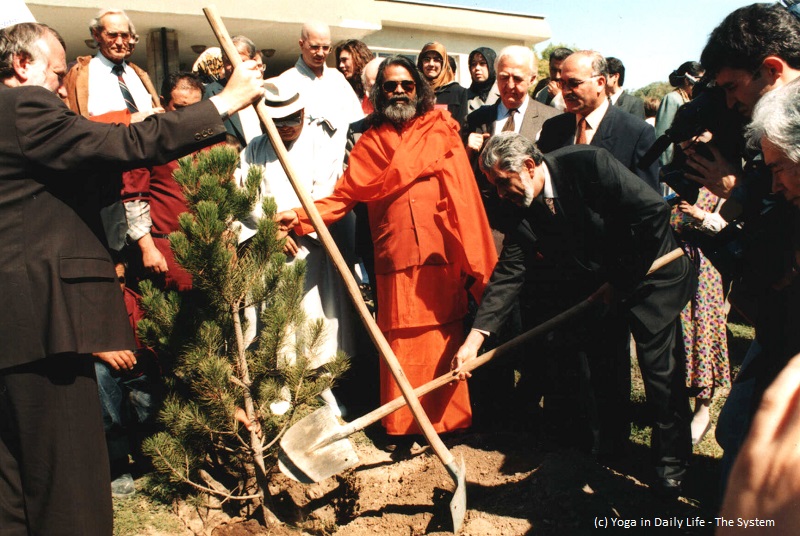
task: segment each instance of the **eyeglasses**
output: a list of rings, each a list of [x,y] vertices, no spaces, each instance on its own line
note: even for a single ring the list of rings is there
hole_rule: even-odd
[[[121,38],[125,41],[130,41],[133,37],[131,33],[125,32],[110,32],[104,31],[105,34],[110,40],[115,41],[119,38]],[[138,43],[138,36],[135,37]]]
[[[276,128],[291,127],[296,127],[301,125],[303,120],[303,116],[291,116],[289,117],[275,120],[274,124]]]
[[[387,81],[383,83],[382,87],[385,92],[390,93],[394,92],[397,88],[399,84],[405,92],[410,92],[414,90],[416,86],[415,82],[412,80],[404,80],[400,81]]]
[[[321,51],[326,53],[330,51],[331,47],[331,45],[308,45],[308,47],[311,51],[316,52]]]
[[[604,76],[600,74],[593,74],[588,78],[583,80],[573,79],[560,79],[555,81],[562,87],[566,86],[570,89],[577,89],[581,85],[586,82],[590,79],[602,76]]]

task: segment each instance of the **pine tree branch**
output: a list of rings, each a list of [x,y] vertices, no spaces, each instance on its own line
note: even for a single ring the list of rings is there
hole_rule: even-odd
[[[155,450],[159,457],[161,462],[170,470],[170,472],[178,477],[180,481],[200,491],[223,498],[223,500],[244,500],[263,499],[263,494],[247,495],[235,495],[229,492],[226,493],[198,484],[182,474],[170,464],[159,448],[155,446]],[[188,456],[187,459],[187,470],[186,474],[188,474]]]

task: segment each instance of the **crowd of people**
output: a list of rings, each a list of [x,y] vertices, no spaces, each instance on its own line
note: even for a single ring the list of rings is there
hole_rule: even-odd
[[[340,417],[355,413],[372,385],[379,394],[365,405],[388,402],[401,394],[386,365],[374,370],[346,292],[251,105],[263,99],[295,171],[362,286],[375,294],[375,319],[413,386],[451,372],[455,381],[419,400],[437,432],[492,431],[511,425],[584,449],[604,465],[628,456],[630,429],[631,357],[639,359],[651,423],[652,489],[664,500],[680,496],[693,450],[711,428],[710,400],[731,388],[715,434],[724,449],[722,489],[729,483],[722,511],[782,519],[796,527],[796,488],[776,481],[776,472],[800,473],[791,456],[795,426],[779,424],[796,413],[798,339],[800,156],[800,20],[782,4],[755,4],[733,11],[712,33],[699,61],[686,61],[668,76],[674,89],[659,102],[626,92],[624,62],[592,50],[554,49],[548,59],[550,77],[537,81],[538,59],[527,46],[478,47],[468,55],[469,88],[458,84],[452,59],[439,41],[424,44],[416,58],[375,56],[364,42],[352,39],[333,45],[328,25],[310,20],[302,26],[295,66],[264,81],[265,59],[246,35],[232,38],[242,63],[236,70],[224,53],[218,66],[209,55],[191,72],[173,72],[157,91],[146,72],[128,61],[139,39],[132,21],[123,10],[102,10],[89,26],[98,54],[77,58],[68,69],[65,46],[56,29],[24,22],[0,30],[0,105],[7,127],[0,134],[0,234],[5,252],[0,263],[0,332],[5,343],[0,356],[0,524],[8,534],[111,534],[111,498],[135,493],[131,464],[164,396],[157,354],[137,340],[138,283],[146,278],[163,290],[192,291],[192,277],[175,260],[168,238],[189,206],[173,176],[179,157],[222,143],[240,150],[239,185],[254,165],[264,172],[255,209],[234,227],[242,244],[251,238],[263,218],[262,199],[273,197],[288,265],[304,259],[307,269],[301,306],[307,319],[324,321],[325,329],[310,366],[320,368],[341,350],[353,356],[352,380],[319,396]],[[584,318],[556,328],[532,348],[517,349],[472,374],[463,368],[468,361],[587,299],[594,305]],[[757,336],[732,387],[725,328],[729,302],[755,325]],[[383,419],[386,450],[408,449],[421,433],[409,410],[403,408]],[[257,304],[243,311],[248,345],[259,336]],[[290,396],[271,403],[271,413],[286,413]],[[778,460],[767,464],[762,449],[774,448]],[[702,98],[709,102],[698,114],[690,111]],[[666,148],[659,157],[649,150],[657,143]]]

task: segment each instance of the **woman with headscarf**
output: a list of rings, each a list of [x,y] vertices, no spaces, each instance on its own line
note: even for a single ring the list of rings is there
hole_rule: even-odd
[[[458,84],[455,80],[455,74],[450,66],[445,46],[437,42],[432,42],[425,45],[418,56],[417,67],[434,91],[437,105],[446,106],[453,117],[462,127],[466,122],[466,117],[468,112],[467,97],[467,89]]]
[[[499,97],[499,93],[495,84],[496,80],[495,63],[496,57],[496,53],[493,49],[486,47],[479,47],[471,52],[468,58],[468,66],[472,81],[471,85],[468,89],[468,114],[484,105],[490,105],[497,101]]]

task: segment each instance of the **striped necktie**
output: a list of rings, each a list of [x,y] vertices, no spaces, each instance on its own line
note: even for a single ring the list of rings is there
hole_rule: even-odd
[[[124,66],[121,64],[115,64],[112,69],[112,73],[117,76],[120,89],[128,110],[132,113],[138,112],[138,109],[132,96],[123,78]]]
[[[515,108],[510,110],[509,108],[508,117],[501,131],[502,132],[510,132],[508,131],[515,132],[515,115],[519,110]]]

